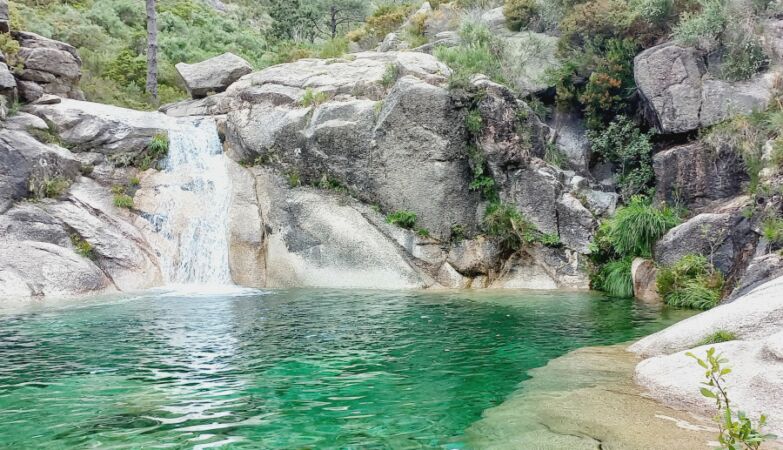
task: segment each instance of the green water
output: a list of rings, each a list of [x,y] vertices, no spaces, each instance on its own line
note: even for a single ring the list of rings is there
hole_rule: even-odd
[[[362,292],[298,290],[236,295],[199,296],[151,294],[134,298],[104,300],[77,307],[40,308],[0,313],[0,448],[301,448],[466,448],[462,433],[489,408],[499,404],[526,378],[526,371],[578,347],[623,342],[655,331],[681,318],[683,313],[590,294],[560,293],[474,293]]]

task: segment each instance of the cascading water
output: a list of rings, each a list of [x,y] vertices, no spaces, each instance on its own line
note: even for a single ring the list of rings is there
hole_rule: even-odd
[[[174,250],[170,255],[161,255],[164,276],[169,284],[232,285],[229,267],[228,250],[228,214],[231,192],[231,184],[224,155],[214,120],[203,118],[181,124],[169,132],[169,152],[165,164],[166,184],[159,187],[157,194],[160,200],[160,215],[163,219],[160,230],[166,240],[170,241]]]

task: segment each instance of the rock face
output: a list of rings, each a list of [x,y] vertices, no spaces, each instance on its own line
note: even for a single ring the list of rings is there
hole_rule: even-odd
[[[725,275],[731,275],[740,264],[743,259],[749,257],[747,246],[754,244],[757,237],[750,228],[749,222],[740,215],[725,213],[719,214],[703,213],[670,230],[655,246],[654,255],[656,263],[665,266],[671,266],[687,254],[697,254],[704,255],[719,270]]]
[[[732,371],[727,377],[730,396],[736,407],[755,419],[763,412],[770,417],[768,431],[780,435],[783,429],[783,362],[778,353],[783,341],[783,278],[778,278],[761,286],[731,303],[722,305],[683,321],[665,330],[647,337],[631,346],[631,350],[645,357],[652,357],[637,365],[636,380],[642,387],[647,388],[653,397],[671,406],[706,413],[714,410],[714,402],[699,395],[699,387],[705,373],[693,360],[685,355],[686,349],[701,357],[712,346],[728,360]],[[739,340],[693,348],[703,339],[718,331],[726,331],[736,334]]]
[[[690,208],[703,206],[711,201],[729,198],[742,193],[743,183],[749,179],[741,158],[736,151],[726,148],[714,150],[698,142],[672,148],[656,154],[653,159],[656,182],[656,200],[666,202],[671,205],[682,205]]]
[[[664,133],[682,133],[713,125],[734,115],[745,114],[765,108],[771,99],[775,75],[771,73],[760,75],[746,82],[738,82],[734,83],[713,79],[708,75],[703,55],[693,48],[682,47],[672,43],[667,43],[648,49],[636,56],[634,64],[634,73],[636,82],[651,111],[655,125]]]
[[[252,67],[246,60],[231,53],[226,53],[195,64],[178,63],[175,67],[184,81],[190,95],[195,99],[205,97],[211,93],[217,93],[225,91],[227,87],[243,76],[252,72]]]
[[[634,258],[631,271],[633,282],[633,290],[635,298],[646,302],[657,303],[662,302],[662,299],[658,292],[656,284],[657,276],[657,269],[653,261],[640,258]]]
[[[78,86],[81,75],[81,69],[82,61],[74,47],[65,43],[53,40],[28,32],[13,32],[13,36],[20,44],[19,56],[22,60],[23,68],[22,72],[18,75],[21,99],[31,102],[36,100],[44,94],[52,94],[64,97],[83,100],[84,96]]]

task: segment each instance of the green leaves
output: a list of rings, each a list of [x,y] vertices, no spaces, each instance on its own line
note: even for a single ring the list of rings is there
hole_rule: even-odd
[[[706,388],[702,387],[701,389],[700,387],[700,391],[703,396],[709,398],[713,398],[713,399],[717,398],[716,394],[713,393],[713,392]]]

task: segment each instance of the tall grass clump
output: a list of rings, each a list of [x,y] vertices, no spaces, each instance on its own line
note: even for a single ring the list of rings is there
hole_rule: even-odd
[[[721,298],[724,282],[723,275],[711,265],[705,256],[692,254],[685,256],[672,266],[660,269],[656,282],[659,293],[667,304],[673,306],[705,310],[714,307]]]
[[[611,296],[615,297],[626,298],[633,296],[633,282],[631,272],[632,262],[632,258],[627,257],[625,258],[611,261],[603,266],[597,276],[602,290]]]
[[[651,257],[652,249],[656,241],[662,237],[667,231],[680,223],[680,219],[674,210],[666,206],[656,207],[646,197],[634,196],[628,205],[618,209],[614,217],[606,224],[606,236],[611,243],[616,253],[620,255],[646,257]]]

